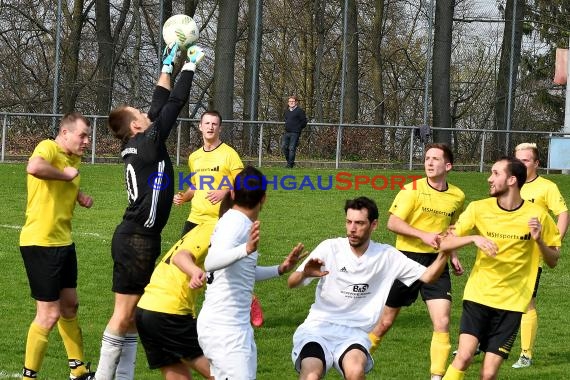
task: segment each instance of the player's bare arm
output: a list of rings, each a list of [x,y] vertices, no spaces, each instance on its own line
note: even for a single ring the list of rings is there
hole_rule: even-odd
[[[563,240],[568,228],[569,222],[570,220],[568,211],[564,211],[557,216],[557,227],[559,231],[561,238],[561,240]]]
[[[184,192],[179,192],[173,196],[173,203],[177,206],[189,201],[193,198],[195,191],[194,189],[190,188],[189,188]]]
[[[212,190],[207,193],[206,198],[213,205],[214,205],[222,201],[225,196],[229,191],[229,189],[221,189],[217,190]]]
[[[291,274],[288,279],[288,287],[293,288],[298,286],[303,283],[304,280],[311,277],[322,277],[328,274],[330,272],[328,271],[320,269],[326,264],[321,259],[315,258],[311,258],[306,264],[302,272],[296,271]]]
[[[390,214],[387,224],[387,228],[391,231],[398,234],[407,236],[414,237],[421,239],[425,244],[437,249],[439,248],[439,243],[441,237],[439,233],[428,232],[417,229],[413,227],[406,222],[404,220],[393,214]]]
[[[52,165],[47,161],[41,157],[37,156],[30,159],[26,169],[27,173],[39,179],[46,180],[52,180],[71,181],[79,175],[79,169],[72,167],[65,167],[63,171],[58,169]]]
[[[195,258],[190,251],[184,249],[179,251],[172,257],[172,261],[179,269],[190,277],[189,286],[190,288],[195,289],[202,287],[205,283],[206,279],[206,275],[204,271],[199,267],[195,263]]]
[[[531,218],[528,223],[530,230],[531,236],[538,244],[545,263],[551,268],[553,268],[557,265],[560,255],[558,247],[547,246],[542,239],[541,235],[542,233],[542,226],[538,218]]]
[[[302,243],[298,243],[292,250],[281,264],[279,265],[278,270],[279,276],[290,271],[302,260],[308,255],[308,252],[304,251],[304,246]]]
[[[496,256],[498,249],[496,243],[490,240],[479,235],[473,235],[463,236],[459,237],[451,234],[449,234],[441,240],[440,246],[440,250],[445,251],[452,251],[470,244],[474,244],[486,254],[491,257]]]
[[[430,283],[434,282],[439,279],[448,260],[449,256],[447,251],[440,251],[436,259],[426,270],[419,279],[421,281],[425,283]]]

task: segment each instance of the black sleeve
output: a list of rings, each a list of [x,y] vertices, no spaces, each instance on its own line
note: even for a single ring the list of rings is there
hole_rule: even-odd
[[[160,139],[166,140],[175,124],[181,110],[184,105],[188,100],[194,73],[193,71],[186,70],[181,72],[179,77],[166,103],[161,108],[153,123],[154,123],[154,128],[158,134]]]
[[[308,120],[305,113],[303,109],[299,108],[300,112],[301,125],[301,129],[305,128],[307,124]]]
[[[170,90],[167,89],[161,86],[156,86],[154,91],[150,108],[147,114],[152,123],[154,122],[158,116],[162,108],[166,103],[170,94]]]

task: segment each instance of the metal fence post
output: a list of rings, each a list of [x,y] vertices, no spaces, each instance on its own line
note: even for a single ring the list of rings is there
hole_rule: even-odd
[[[485,132],[482,132],[482,139],[481,150],[480,163],[479,172],[483,173],[484,160],[485,142]]]
[[[97,128],[97,120],[98,120],[97,116],[94,116],[94,118],[92,130],[92,147],[91,160],[91,164],[95,164],[96,150],[96,140],[97,132],[96,134]]]
[[[264,123],[260,124],[259,136],[258,147],[258,167],[261,168],[262,159],[263,145],[263,137]]]
[[[409,156],[409,160],[408,169],[411,170],[413,169],[413,149],[414,133],[413,129],[411,129],[410,136],[410,143]]]
[[[7,123],[7,119],[8,115],[6,114],[4,114],[4,118],[2,132],[1,152],[1,162],[4,162],[5,158],[5,143],[6,137]]]

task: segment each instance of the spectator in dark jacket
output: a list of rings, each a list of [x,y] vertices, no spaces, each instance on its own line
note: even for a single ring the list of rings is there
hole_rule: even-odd
[[[288,107],[284,114],[285,124],[285,132],[282,141],[282,150],[287,162],[286,167],[291,168],[295,165],[295,157],[301,131],[307,124],[307,118],[304,111],[298,105],[298,99],[294,96],[290,96],[288,99]]]

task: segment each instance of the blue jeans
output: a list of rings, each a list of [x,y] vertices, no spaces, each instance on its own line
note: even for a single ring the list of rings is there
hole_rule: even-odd
[[[295,157],[299,139],[299,133],[289,132],[285,132],[282,139],[282,151],[287,162],[287,167],[293,167],[295,162]]]

